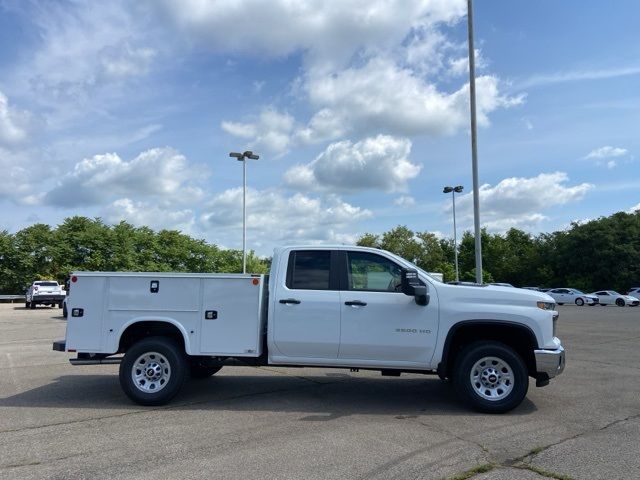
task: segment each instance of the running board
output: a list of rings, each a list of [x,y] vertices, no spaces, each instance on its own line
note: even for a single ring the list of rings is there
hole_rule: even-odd
[[[69,359],[69,362],[73,365],[77,366],[82,365],[88,365],[109,364],[120,364],[123,358],[105,358],[99,359],[81,358],[83,359],[77,358]]]

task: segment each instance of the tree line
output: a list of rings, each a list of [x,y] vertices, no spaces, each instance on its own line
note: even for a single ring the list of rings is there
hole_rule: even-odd
[[[484,228],[481,233],[483,264],[483,277],[485,282],[506,282],[518,286],[560,287],[564,286],[576,288],[589,292],[602,289],[613,289],[624,293],[632,286],[640,286],[640,210],[632,214],[621,212],[584,223],[572,223],[568,230],[532,235],[513,227],[504,234],[490,234]],[[399,226],[380,235],[366,233],[359,238],[358,245],[382,248],[393,252],[411,261],[427,271],[444,273],[445,282],[455,279],[453,239],[441,239],[428,232],[415,232],[404,226]],[[474,235],[468,231],[463,234],[458,247],[460,281],[475,281],[475,258]]]
[[[70,272],[79,270],[94,271],[161,271],[233,273],[242,271],[242,251],[222,249],[216,246],[173,230],[154,231],[147,227],[136,227],[124,221],[114,225],[107,225],[100,218],[93,219],[77,216],[66,219],[55,228],[45,224],[35,224],[12,234],[6,231],[0,231],[0,294],[22,294],[27,286],[37,279],[53,279],[63,283]],[[247,253],[247,271],[254,273],[264,273],[268,271],[269,261],[258,257],[252,252]]]
[[[39,279],[55,279],[62,283],[70,272],[76,270],[103,271],[167,271],[236,273],[242,270],[242,251],[228,250],[173,230],[154,231],[147,227],[136,227],[124,221],[114,225],[107,225],[100,219],[73,216],[54,228],[44,224],[34,224],[15,233],[0,230],[0,294],[21,294],[32,281]],[[482,229],[483,275],[485,282],[507,282],[519,286],[568,286],[588,291],[607,289],[626,291],[629,287],[640,285],[640,210],[633,214],[621,212],[585,223],[574,223],[566,230],[534,236],[514,227],[504,234],[492,234]],[[453,239],[439,238],[431,232],[415,232],[405,226],[399,226],[381,234],[364,233],[358,240],[358,245],[383,248],[412,261],[427,271],[444,273],[445,282],[455,279]],[[475,279],[474,238],[472,232],[464,232],[458,246],[460,279],[470,281]],[[247,258],[247,271],[254,273],[267,273],[271,261],[249,252]]]

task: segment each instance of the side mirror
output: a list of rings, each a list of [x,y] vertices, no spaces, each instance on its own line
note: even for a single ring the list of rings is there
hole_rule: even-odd
[[[428,288],[420,283],[417,270],[413,269],[404,269],[403,267],[401,277],[401,291],[406,295],[415,297],[415,300],[418,305],[426,306],[429,302]]]

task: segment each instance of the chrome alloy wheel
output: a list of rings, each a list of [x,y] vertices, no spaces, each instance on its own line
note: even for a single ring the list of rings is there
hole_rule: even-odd
[[[470,381],[476,393],[483,398],[490,401],[498,401],[507,397],[513,389],[514,384],[513,371],[510,365],[502,359],[495,357],[483,357],[474,364],[470,374]]]
[[[171,368],[169,362],[165,356],[157,352],[146,352],[137,358],[132,367],[131,374],[134,385],[141,391],[145,393],[154,393],[163,389],[167,384],[171,376]]]

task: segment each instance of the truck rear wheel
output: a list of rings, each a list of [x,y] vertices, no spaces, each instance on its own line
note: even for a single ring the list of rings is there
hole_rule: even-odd
[[[119,376],[121,386],[125,394],[133,401],[141,405],[161,405],[167,403],[178,393],[184,382],[187,371],[187,363],[184,352],[174,341],[165,337],[152,337],[138,341],[128,349],[120,366]]]
[[[489,413],[503,413],[509,411],[519,405],[527,394],[529,382],[526,366],[518,353],[503,343],[490,341],[492,342],[477,342],[467,346],[459,354],[454,368],[453,381],[455,388],[464,401],[479,411]]]

